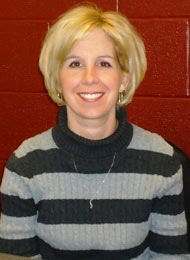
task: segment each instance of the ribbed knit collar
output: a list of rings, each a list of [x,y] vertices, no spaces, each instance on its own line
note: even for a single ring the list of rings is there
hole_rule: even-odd
[[[68,152],[76,156],[88,158],[100,158],[112,156],[114,152],[117,152],[124,148],[128,146],[132,138],[133,133],[133,129],[131,124],[126,120],[127,115],[125,109],[121,108],[117,112],[117,118],[119,125],[115,132],[110,136],[106,138],[99,140],[91,140],[80,136],[76,134],[69,129],[67,125],[67,114],[65,106],[60,109],[59,116],[58,124],[54,127],[52,132],[54,140],[58,147],[63,149]]]

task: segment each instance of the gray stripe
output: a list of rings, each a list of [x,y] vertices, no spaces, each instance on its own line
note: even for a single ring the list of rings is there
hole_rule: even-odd
[[[176,179],[180,178],[181,172],[179,172],[170,179],[159,176],[152,176],[144,174],[129,174],[116,173],[118,174],[110,173],[109,175],[104,183],[102,183],[106,174],[95,174],[91,175],[71,173],[54,173],[44,174],[36,176],[32,179],[25,179],[31,189],[36,203],[41,199],[43,193],[43,199],[90,199],[151,199],[157,196],[161,197],[167,190],[167,195],[177,195],[181,193],[182,189],[182,184],[179,180],[174,186],[173,183]],[[169,187],[173,187],[170,190]]]
[[[132,174],[114,173],[110,173],[103,184],[102,182],[105,178],[105,174],[95,174],[91,175],[71,173],[51,173],[38,175],[30,179],[18,176],[17,174],[6,169],[1,189],[1,192],[8,195],[14,195],[19,194],[20,198],[28,199],[33,197],[36,203],[40,201],[43,193],[43,199],[76,199],[74,198],[83,199],[113,199],[111,198],[120,199],[152,199],[155,195],[155,190],[158,196],[180,194],[182,190],[181,171],[179,171],[170,179],[160,176],[141,174],[136,173]],[[176,178],[176,185],[172,184]],[[167,188],[171,186],[171,189]]]
[[[150,256],[150,251],[148,247],[146,250],[145,248],[145,250],[141,255],[136,258],[132,258],[132,260],[148,260]]]
[[[180,168],[175,174],[174,176],[173,174],[173,177],[169,179],[165,179],[163,183],[162,189],[164,192],[164,194],[165,196],[170,195],[176,195],[181,193],[183,189],[183,180],[182,173],[182,169],[180,166]]]
[[[40,149],[41,150],[46,150],[54,148],[58,148],[53,139],[52,134],[52,128],[49,129],[39,134],[26,140],[19,146],[15,152],[15,155],[19,158],[23,157],[24,156],[29,152]]]
[[[173,154],[173,149],[162,137],[155,133],[150,132],[137,126],[133,124],[132,123],[133,129],[133,136],[131,141],[128,147],[128,149],[136,149],[150,151],[154,152],[158,152],[172,156]],[[150,133],[151,135],[151,143],[150,140]]]
[[[2,194],[18,196],[23,199],[30,199],[32,198],[32,194],[30,189],[29,188],[28,183],[28,179],[18,175],[17,173],[11,171],[6,168],[5,169],[4,175],[2,183],[0,190]]]
[[[73,224],[49,225],[37,224],[36,228],[36,232],[39,237],[47,243],[56,248],[62,250],[88,250],[92,249],[113,250],[129,249],[139,245],[144,241],[149,232],[148,221],[140,224],[98,224],[90,225],[86,224],[82,225]],[[135,236],[129,236],[129,234],[135,234]]]
[[[187,229],[185,225],[186,221],[185,217],[185,213],[184,212],[175,216],[158,214],[154,213],[151,214],[152,217],[151,218],[152,221],[151,226],[151,230],[155,233],[162,235],[175,236],[181,235],[185,235],[187,233]]]
[[[152,257],[151,259],[158,260],[190,260],[190,256],[189,254],[177,255],[176,254],[174,255],[161,254],[151,251],[150,252],[150,253]]]
[[[0,229],[0,238],[7,239],[19,239],[32,238],[36,235],[34,229],[34,228],[36,221],[36,216],[32,217],[24,217],[22,218],[10,217],[3,214],[1,214]]]
[[[33,257],[30,258],[32,259],[41,260],[42,259],[40,254],[37,255]]]

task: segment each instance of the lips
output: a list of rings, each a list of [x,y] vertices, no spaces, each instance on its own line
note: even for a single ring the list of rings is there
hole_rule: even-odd
[[[90,102],[96,101],[100,99],[104,94],[103,92],[94,92],[92,93],[79,93],[78,95],[84,100]]]

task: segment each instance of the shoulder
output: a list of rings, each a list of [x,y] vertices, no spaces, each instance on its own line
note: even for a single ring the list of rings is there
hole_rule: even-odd
[[[57,147],[53,139],[52,134],[52,128],[51,128],[22,142],[20,146],[16,149],[8,160],[6,164],[6,168],[5,168],[9,173],[12,172],[16,173],[21,176],[29,178],[32,178],[34,174],[38,172],[38,173],[41,172],[42,165],[45,161],[47,163],[49,160],[50,155],[52,150],[56,149],[57,151]]]
[[[27,154],[36,150],[47,150],[55,148],[57,148],[52,136],[52,128],[51,128],[47,130],[34,136],[23,141],[19,147],[14,151],[15,156],[18,158],[25,156]]]
[[[179,157],[172,146],[162,137],[159,135],[146,130],[142,128],[132,124],[133,128],[133,136],[130,144],[128,148],[131,151],[136,162],[139,161],[147,171],[152,174],[158,176],[166,177],[168,180],[168,177],[173,177],[170,179],[181,179],[181,163]]]
[[[173,156],[174,152],[174,151],[173,147],[169,144],[168,143],[164,138],[157,134],[144,129],[140,127],[133,124],[132,123],[133,131],[133,135],[129,148],[133,149],[150,151],[151,152],[166,154],[166,155]]]

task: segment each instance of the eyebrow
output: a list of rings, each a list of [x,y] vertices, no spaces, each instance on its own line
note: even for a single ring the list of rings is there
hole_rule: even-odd
[[[78,58],[81,58],[78,56],[69,56],[64,59],[66,60]]]
[[[75,59],[79,59],[82,57],[73,55],[71,56],[66,57],[65,61],[66,60]],[[100,55],[102,56],[98,56],[98,58],[108,58],[115,59],[115,57],[114,56],[106,55]]]

